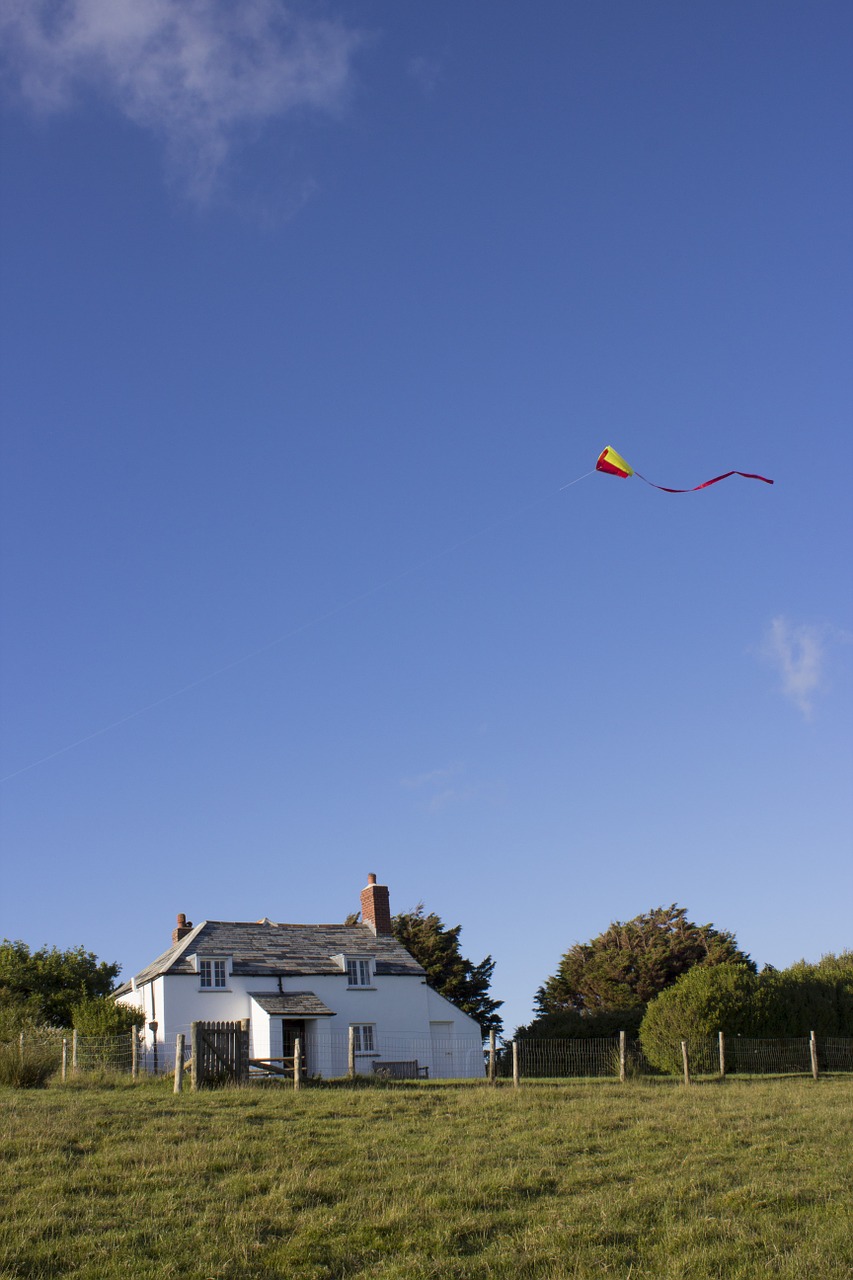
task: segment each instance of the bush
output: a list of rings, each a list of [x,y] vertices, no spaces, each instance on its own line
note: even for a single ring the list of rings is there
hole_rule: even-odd
[[[8,1043],[0,1045],[0,1085],[21,1088],[31,1088],[44,1087],[60,1065],[62,1053],[55,1047],[42,1045],[24,1046],[23,1052],[19,1043]]]
[[[839,956],[827,955],[817,965],[801,961],[782,971],[764,970],[760,976],[763,994],[762,1009],[762,1033],[771,1036],[807,1036],[812,1031],[825,1036],[853,1036],[853,954],[847,951]]]
[[[39,1028],[38,1006],[19,999],[5,999],[0,990],[0,1044],[16,1039],[22,1031],[27,1032]]]
[[[145,1024],[145,1014],[142,1009],[127,1005],[116,1003],[111,997],[96,997],[82,999],[72,1007],[73,1028],[80,1033],[86,1035],[109,1036],[123,1034]]]
[[[713,1036],[720,1030],[728,1034],[754,1034],[762,1021],[761,980],[746,965],[729,963],[712,966],[697,966],[687,972],[671,987],[660,993],[649,1005],[640,1028],[640,1041],[645,1056],[652,1065],[667,1073],[678,1074],[682,1069],[681,1041]]]
[[[730,1034],[763,1038],[802,1038],[814,1031],[818,1036],[853,1036],[853,954],[845,952],[839,956],[827,955],[817,965],[801,961],[780,972],[769,967],[756,975],[743,965],[727,964],[692,969],[650,1003],[640,1029],[640,1042],[648,1060],[661,1070],[678,1074],[682,1067],[680,1041],[710,1037],[721,1031]]]

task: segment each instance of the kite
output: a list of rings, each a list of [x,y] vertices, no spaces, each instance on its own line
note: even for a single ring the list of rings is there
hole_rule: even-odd
[[[608,446],[603,449],[596,463],[595,470],[623,478],[627,478],[634,475],[653,487],[668,493],[682,493],[695,492],[713,485],[734,475],[749,479],[758,480],[771,485],[775,482],[761,475],[739,471],[730,471],[709,480],[690,489],[675,489],[655,484],[648,480],[628,464],[615,450]]]

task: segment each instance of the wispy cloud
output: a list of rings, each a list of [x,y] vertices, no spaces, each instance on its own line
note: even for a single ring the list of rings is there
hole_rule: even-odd
[[[465,773],[466,767],[463,762],[453,762],[446,766],[402,778],[400,784],[402,788],[409,791],[418,792],[418,806],[429,812],[438,813],[472,794],[470,787],[458,787],[455,782]]]
[[[794,624],[781,615],[772,620],[765,636],[762,652],[765,658],[774,666],[781,676],[782,690],[807,719],[813,715],[815,694],[822,688],[828,640],[846,638],[823,624]]]
[[[179,168],[187,189],[200,200],[211,192],[231,150],[246,130],[270,120],[309,110],[324,113],[340,112],[351,86],[353,57],[363,38],[340,22],[325,20],[279,0],[5,0],[0,15],[0,38],[4,47],[4,78],[31,108],[44,114],[70,109],[80,91],[95,91],[133,122],[164,140],[171,163]]]
[[[447,783],[450,779],[462,773],[464,769],[464,765],[460,763],[452,763],[447,766],[422,773],[401,778],[401,786],[407,790],[433,789],[440,785]]]

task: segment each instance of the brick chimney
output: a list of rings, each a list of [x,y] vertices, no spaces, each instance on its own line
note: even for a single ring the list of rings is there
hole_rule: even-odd
[[[177,914],[177,927],[173,930],[172,937],[172,944],[175,945],[183,938],[192,931],[193,927],[192,922],[188,922],[184,913]]]
[[[376,874],[368,874],[368,885],[362,890],[360,896],[362,920],[376,935],[392,935],[389,893],[387,886],[376,884]]]

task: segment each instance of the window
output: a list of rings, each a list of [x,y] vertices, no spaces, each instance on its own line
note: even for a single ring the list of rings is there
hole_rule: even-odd
[[[348,980],[348,985],[352,987],[361,986],[371,986],[371,980],[370,961],[367,959],[347,959],[346,965]]]
[[[199,964],[200,985],[201,989],[220,990],[225,989],[227,985],[226,964],[225,959],[200,959]]]
[[[374,1026],[372,1024],[352,1025],[352,1027],[355,1053],[360,1053],[367,1054],[375,1052]]]

